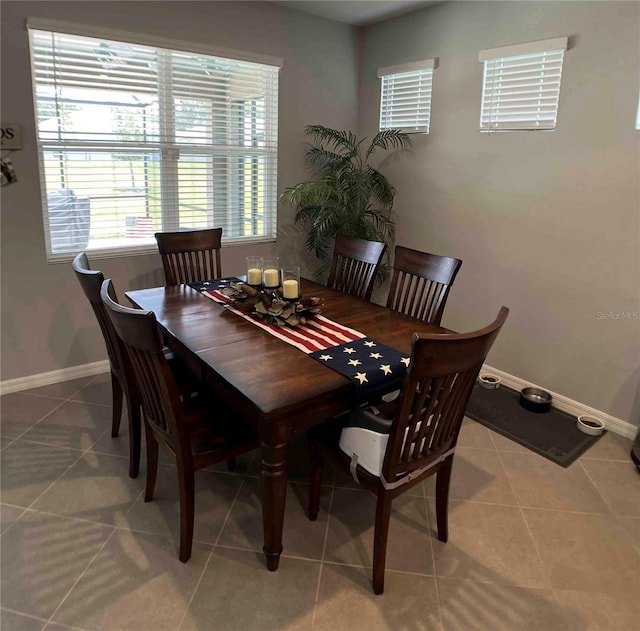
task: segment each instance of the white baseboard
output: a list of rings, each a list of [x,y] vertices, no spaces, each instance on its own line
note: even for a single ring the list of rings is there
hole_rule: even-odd
[[[0,382],[0,394],[7,394],[61,382],[84,377],[92,376],[110,371],[108,359],[87,364],[14,379],[4,381]]]
[[[0,394],[7,394],[83,377],[92,376],[110,371],[108,359],[96,362],[0,382]],[[554,407],[562,411],[575,416],[584,414],[592,416],[604,422],[606,428],[615,433],[633,439],[638,431],[638,427],[626,421],[622,420],[551,391]],[[527,386],[538,386],[505,372],[485,364],[482,372],[487,372],[500,377],[502,384],[507,387],[518,391]]]
[[[638,427],[626,421],[620,419],[551,391],[545,388],[553,396],[553,406],[559,410],[575,416],[584,415],[592,416],[602,421],[605,425],[606,429],[620,435],[631,439],[635,438],[638,431]],[[540,387],[535,384],[528,382],[510,374],[485,364],[483,367],[482,372],[490,373],[499,377],[503,385],[514,390],[519,391],[523,388],[529,386]]]

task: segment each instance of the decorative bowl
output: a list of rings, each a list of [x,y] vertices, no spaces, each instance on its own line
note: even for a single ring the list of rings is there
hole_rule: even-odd
[[[521,390],[519,402],[522,407],[530,411],[537,413],[544,413],[550,411],[552,400],[552,395],[548,392],[542,389],[534,387],[526,387]]]

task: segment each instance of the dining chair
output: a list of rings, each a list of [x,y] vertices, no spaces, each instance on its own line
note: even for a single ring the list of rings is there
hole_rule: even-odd
[[[411,249],[401,246],[396,246],[391,284],[386,307],[411,316],[431,324],[440,325],[443,313],[451,287],[462,264],[460,259],[432,254]]]
[[[157,232],[155,236],[162,261],[165,278],[165,285],[169,286],[222,277],[220,249],[221,245],[222,228],[210,228],[212,229],[193,230],[173,232]]]
[[[107,350],[111,375],[112,395],[112,420],[111,437],[118,437],[122,412],[123,394],[126,401],[129,437],[129,477],[134,478],[138,477],[139,469],[141,443],[140,396],[128,358],[101,300],[100,293],[104,277],[102,272],[91,269],[86,253],[81,252],[73,260],[72,267],[93,310],[101,330]]]
[[[311,450],[309,519],[315,521],[318,515],[324,460],[327,456],[351,474],[355,481],[377,496],[373,559],[373,589],[376,594],[383,593],[386,551],[392,500],[430,476],[436,474],[436,514],[438,538],[445,543],[448,538],[448,499],[452,464],[459,431],[475,381],[486,357],[509,313],[507,307],[502,307],[493,323],[475,332],[460,334],[413,334],[411,362],[399,396],[388,415],[381,414],[375,409],[360,408],[346,416],[310,429],[307,433]]]
[[[102,284],[101,297],[114,327],[129,357],[138,387],[141,393],[147,452],[147,464],[145,502],[152,501],[156,482],[159,445],[176,466],[178,479],[180,508],[180,535],[179,558],[184,563],[191,557],[194,523],[194,471],[234,458],[257,447],[259,443],[256,431],[240,416],[231,411],[214,393],[201,391],[196,397],[182,397],[164,354],[156,318],[154,312],[122,307],[116,300],[111,281],[107,280]]]
[[[331,288],[346,294],[355,296],[370,301],[377,274],[386,245],[382,242],[370,241],[353,237],[337,236],[335,240],[335,247],[327,284]]]

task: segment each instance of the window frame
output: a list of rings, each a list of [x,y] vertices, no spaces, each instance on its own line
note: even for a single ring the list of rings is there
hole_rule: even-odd
[[[481,50],[478,57],[483,64],[483,73],[479,128],[480,133],[512,132],[517,131],[555,131],[557,124],[564,58],[564,53],[568,48],[568,36]],[[521,121],[513,121],[501,120],[501,116],[506,117],[506,113],[500,114],[500,108],[493,103],[493,91],[502,89],[502,82],[494,78],[501,71],[493,68],[489,86],[488,81],[490,64],[519,65],[518,59],[524,60],[528,56],[536,66],[531,71],[541,73],[542,81],[537,91],[537,107],[540,111],[542,98],[555,98],[555,102],[547,106],[554,108],[552,123],[539,124],[546,119],[540,116]],[[546,55],[556,55],[560,54],[556,97],[542,97],[543,89],[556,84],[550,80],[545,83],[545,69]],[[515,89],[506,80],[507,97],[514,95],[508,91]],[[534,101],[536,90],[532,89],[530,100]],[[490,113],[485,121],[485,112],[488,108]],[[487,98],[488,91],[492,93],[491,98]],[[548,62],[558,64],[557,60]],[[495,118],[494,110],[498,112]]]
[[[433,88],[434,71],[438,66],[438,57],[424,60],[379,68],[377,74],[381,81],[380,86],[379,123],[378,127],[380,131],[388,129],[399,129],[406,133],[429,135],[430,131]],[[410,126],[400,126],[384,123],[388,118],[393,120],[393,115],[388,110],[393,108],[394,101],[393,96],[386,91],[393,88],[387,81],[397,77],[400,81],[404,78],[412,78],[419,83],[424,80],[428,82],[427,91],[422,95],[420,86],[411,96],[416,102],[416,113],[411,115],[418,124]],[[419,110],[423,105],[422,99],[426,100],[425,124],[420,124],[421,118]],[[421,77],[421,73],[426,73],[426,78]]]
[[[264,160],[269,160],[270,175],[264,177],[264,205],[273,205],[273,210],[264,217],[270,219],[265,228],[265,234],[260,236],[243,236],[223,235],[223,245],[230,246],[274,242],[277,228],[277,192],[279,71],[283,65],[282,58],[151,35],[63,21],[29,17],[26,22],[26,30],[45,31],[67,35],[101,39],[132,45],[146,46],[177,53],[202,55],[226,59],[235,62],[248,62],[273,67],[276,72],[270,81],[273,92],[269,92],[270,97],[263,107],[272,125],[265,130],[274,145],[262,148]],[[52,251],[51,226],[47,201],[43,144],[48,147],[47,142],[41,139],[39,131],[36,85],[35,58],[30,46],[36,137],[47,261],[51,263],[70,261],[78,251]],[[157,252],[156,243],[146,240],[138,244],[129,242],[125,245],[112,245],[92,247],[86,250],[99,258],[116,258],[124,256],[143,255]],[[178,225],[177,217],[179,210],[177,206],[174,210],[163,208],[161,216],[162,230],[171,229],[171,216],[174,215],[173,223]],[[165,168],[160,179],[160,186],[175,192],[179,180],[176,168],[173,177],[165,178],[167,172]],[[197,144],[183,143],[180,148],[185,155],[198,154]],[[242,215],[237,215],[229,202],[226,211],[233,219],[235,226],[242,223]],[[171,160],[172,147],[174,143],[169,142],[162,152],[168,154],[162,159]],[[140,150],[148,149],[141,142]],[[272,98],[275,106],[270,110]],[[149,189],[145,188],[145,195],[149,195]],[[240,105],[247,102],[237,101]],[[229,169],[235,168],[230,164]]]

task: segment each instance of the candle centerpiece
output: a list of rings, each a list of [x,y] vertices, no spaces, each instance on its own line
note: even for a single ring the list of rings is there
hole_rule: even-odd
[[[264,288],[273,290],[277,289],[280,285],[279,258],[277,257],[267,257],[263,259],[263,282]]]
[[[276,290],[265,288],[254,287],[246,283],[230,283],[229,287],[221,288],[221,293],[230,298],[233,308],[243,313],[258,317],[266,322],[280,326],[294,327],[300,324],[304,324],[315,315],[320,313],[323,305],[323,300],[317,297],[301,298],[300,291],[299,270],[292,270],[296,274],[295,278],[285,275],[281,276],[286,283]]]
[[[285,300],[299,301],[301,297],[300,288],[300,267],[293,267],[291,268],[284,268],[281,270],[282,288],[282,295]]]
[[[261,257],[250,256],[246,258],[247,268],[247,285],[254,287],[260,287],[263,282],[263,258]]]

